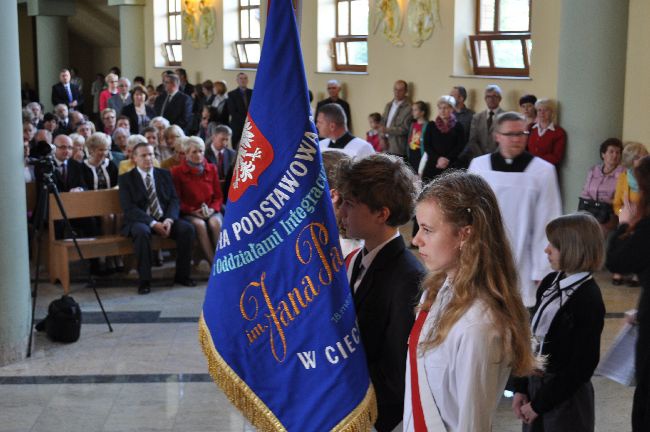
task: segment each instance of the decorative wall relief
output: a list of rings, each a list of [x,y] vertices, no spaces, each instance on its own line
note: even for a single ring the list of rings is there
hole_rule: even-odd
[[[182,11],[183,29],[183,38],[191,43],[194,48],[206,48],[213,42],[216,30],[216,18],[212,0],[184,0],[184,6]]]
[[[400,37],[402,26],[402,15],[400,6],[397,0],[376,0],[374,33],[378,33],[377,32],[381,26],[384,35],[394,46],[403,46],[404,42]]]
[[[440,22],[439,11],[439,5],[438,0],[410,0],[407,13],[407,30],[412,39],[412,46],[419,47],[424,41],[429,39],[434,31],[436,22]]]

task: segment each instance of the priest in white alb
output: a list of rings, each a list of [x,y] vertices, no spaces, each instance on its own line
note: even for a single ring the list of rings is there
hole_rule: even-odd
[[[544,249],[547,243],[545,229],[548,222],[561,215],[561,200],[556,170],[553,165],[525,151],[528,134],[525,119],[519,113],[507,112],[497,116],[494,133],[498,147],[496,151],[473,159],[468,170],[482,176],[491,186],[497,198],[508,232],[519,275],[521,294],[525,305],[530,308],[535,305],[536,288],[540,280],[551,271]]]

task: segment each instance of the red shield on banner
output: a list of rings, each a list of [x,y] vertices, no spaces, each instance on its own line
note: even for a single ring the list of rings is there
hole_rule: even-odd
[[[257,185],[259,177],[269,167],[273,160],[274,156],[273,148],[269,142],[262,134],[248,113],[243,130],[241,139],[239,145],[239,149],[228,197],[229,201],[234,202],[240,198],[250,186]]]

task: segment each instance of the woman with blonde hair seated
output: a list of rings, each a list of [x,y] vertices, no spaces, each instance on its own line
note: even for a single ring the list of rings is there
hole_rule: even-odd
[[[638,183],[634,173],[634,169],[642,158],[648,156],[648,150],[644,144],[636,142],[627,142],[623,148],[621,159],[621,165],[626,169],[619,176],[616,184],[616,188],[612,204],[614,212],[617,216],[621,213],[625,201],[628,200],[630,204],[635,205],[639,202],[640,196]],[[612,283],[615,285],[621,285],[624,281],[624,276],[615,272],[612,276]],[[637,275],[633,275],[627,280],[628,286],[638,286],[639,283]]]
[[[489,185],[479,176],[459,171],[450,171],[442,174],[426,186],[418,199],[416,214],[420,229],[413,241],[430,273],[422,283],[423,291],[417,317],[409,338],[403,423],[404,431],[491,431],[497,406],[511,372],[516,376],[527,376],[538,367],[532,351],[528,314],[520,295],[515,264],[497,200]]]
[[[183,144],[184,140],[188,137],[181,136],[174,139],[173,146],[174,153],[168,158],[162,161],[161,168],[169,170],[181,164],[185,158],[185,148]]]
[[[619,214],[623,208],[625,197],[633,204],[638,203],[640,197],[639,192],[638,183],[634,175],[634,169],[642,158],[649,154],[645,145],[637,142],[628,142],[624,144],[621,156],[621,164],[625,170],[619,176],[616,184],[616,188],[612,204],[615,213]]]
[[[116,166],[108,157],[110,149],[110,138],[105,134],[101,132],[96,132],[87,139],[86,144],[89,156],[83,165],[83,171],[84,179],[89,190],[109,189],[115,187],[117,183],[118,170]]]
[[[180,203],[180,210],[183,217],[194,225],[198,241],[206,258],[212,264],[221,229],[222,217],[220,213],[223,201],[220,183],[216,167],[207,161],[204,156],[205,144],[201,138],[194,136],[182,140],[183,150],[186,156],[179,165],[173,168],[171,172],[176,190]]]
[[[163,117],[157,116],[152,119],[149,124],[149,127],[153,127],[157,132],[157,145],[154,149],[157,159],[158,157],[161,161],[169,157],[173,154],[173,149],[166,149],[164,143],[164,132],[170,125],[169,121]]]
[[[161,167],[166,169],[170,169],[175,166],[179,165],[183,156],[182,143],[182,139],[185,138],[185,134],[179,126],[175,125],[171,125],[164,130],[163,135],[163,140],[159,143],[161,156],[162,160]]]
[[[108,158],[110,149],[110,137],[104,133],[100,132],[96,132],[86,140],[86,145],[89,156],[83,163],[82,174],[89,190],[101,190],[113,188],[117,186],[118,178],[118,170],[114,162]],[[101,219],[97,218],[94,222],[93,231],[108,234],[114,234],[118,232],[119,218],[114,215],[110,215]],[[117,257],[114,259],[106,259],[106,265],[119,271],[124,268],[121,257]],[[101,276],[104,272],[99,268],[99,261],[92,260],[91,265],[92,272]]]

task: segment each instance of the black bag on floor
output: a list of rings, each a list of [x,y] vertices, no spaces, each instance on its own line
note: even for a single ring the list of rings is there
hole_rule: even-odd
[[[81,323],[81,310],[79,305],[71,296],[63,295],[60,299],[54,300],[49,304],[47,317],[36,326],[36,330],[41,331],[45,330],[49,338],[54,341],[68,343],[75,342],[79,339]]]

